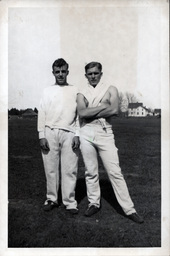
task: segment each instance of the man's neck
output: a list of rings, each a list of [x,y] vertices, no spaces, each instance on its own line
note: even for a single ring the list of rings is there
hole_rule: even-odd
[[[94,85],[92,85],[89,83],[90,86],[94,88],[97,87],[98,84]]]
[[[54,85],[62,87],[70,85],[67,83],[62,85],[55,83]]]

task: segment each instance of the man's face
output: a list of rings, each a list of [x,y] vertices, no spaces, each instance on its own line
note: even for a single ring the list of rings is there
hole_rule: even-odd
[[[88,69],[85,75],[88,80],[88,81],[90,84],[91,85],[94,87],[97,86],[97,85],[99,82],[103,74],[98,68],[98,67],[95,66],[95,67]]]
[[[55,77],[56,81],[56,84],[61,85],[66,85],[67,83],[67,76],[69,72],[66,65],[65,65],[61,67],[58,67],[54,66],[53,73]]]

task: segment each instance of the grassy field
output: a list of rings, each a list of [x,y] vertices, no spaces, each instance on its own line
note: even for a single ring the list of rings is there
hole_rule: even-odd
[[[76,195],[79,206],[79,214],[75,216],[71,216],[66,212],[62,206],[59,208],[47,213],[42,210],[42,206],[44,202],[46,193],[45,178],[43,166],[36,127],[36,120],[9,120],[9,142],[8,195],[9,199],[8,218],[8,247],[12,248],[27,247],[115,247],[121,248],[132,247],[161,247],[161,143],[160,138],[161,124],[161,120],[157,118],[130,118],[126,119],[116,118],[113,123],[116,145],[119,150],[120,165],[129,189],[130,194],[137,210],[139,214],[143,216],[145,221],[143,224],[137,224],[126,218],[116,200],[106,173],[99,158],[100,181],[102,197],[102,206],[101,211],[89,218],[83,216],[87,206],[87,200],[84,176],[84,164],[80,154]]]

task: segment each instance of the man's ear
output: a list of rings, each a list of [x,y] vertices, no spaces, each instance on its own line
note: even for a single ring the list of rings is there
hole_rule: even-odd
[[[69,74],[69,70],[67,70],[67,76]]]
[[[87,78],[87,74],[85,74],[86,79]]]

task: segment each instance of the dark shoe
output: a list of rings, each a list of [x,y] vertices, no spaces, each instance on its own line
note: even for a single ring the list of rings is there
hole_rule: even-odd
[[[141,223],[140,224],[144,222],[144,219],[136,213],[133,213],[127,216],[127,217],[133,221],[137,223]]]
[[[50,200],[46,202],[45,203],[43,206],[43,210],[46,211],[50,211],[54,209],[54,208],[60,206],[58,204],[53,202],[53,201]]]
[[[72,209],[66,209],[66,211],[73,215],[78,214],[78,209],[76,208]]]
[[[96,213],[100,210],[100,208],[94,205],[92,205],[89,207],[88,208],[85,213],[85,216],[88,217],[89,217]]]

